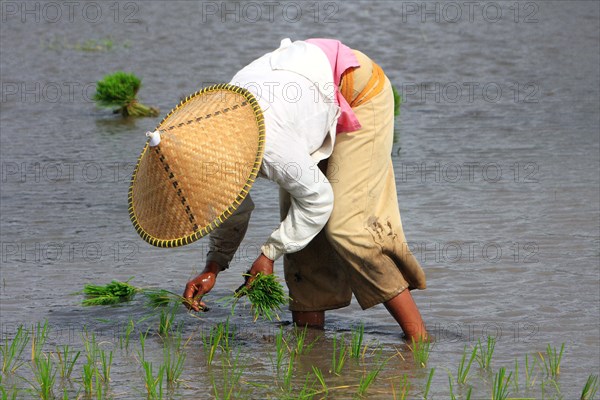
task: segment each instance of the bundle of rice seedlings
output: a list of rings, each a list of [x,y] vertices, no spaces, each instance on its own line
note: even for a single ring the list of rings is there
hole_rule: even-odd
[[[133,300],[134,296],[139,293],[146,297],[146,305],[152,308],[163,307],[189,301],[183,297],[170,291],[163,289],[145,288],[135,287],[128,282],[123,282],[114,280],[106,285],[100,285],[86,284],[83,290],[77,294],[83,294],[87,297],[82,301],[82,305],[87,306],[110,305]]]
[[[132,73],[128,73],[121,71],[116,72],[116,73],[104,76],[103,80],[97,82],[96,92],[93,98],[100,107],[108,108],[112,108],[115,113],[120,113],[124,116],[143,117],[155,117],[159,115],[159,110],[153,107],[149,107],[138,102],[136,95],[141,86],[141,80]]]
[[[142,292],[147,300],[146,305],[153,308],[164,307],[178,303],[184,303],[189,302],[189,300],[180,295],[174,293],[170,291],[163,289],[144,289]]]
[[[274,316],[279,321],[278,311],[281,311],[281,306],[287,302],[288,297],[285,293],[282,285],[277,280],[275,274],[263,274],[259,273],[255,277],[249,284],[245,284],[236,291],[235,297],[239,298],[246,295],[251,304],[251,308],[254,314],[254,322],[260,317],[265,318],[272,322]],[[245,275],[248,277],[251,275]]]
[[[83,293],[87,298],[82,301],[82,305],[86,306],[105,305],[115,304],[131,300],[140,289],[131,285],[127,282],[123,282],[114,280],[112,282],[106,285],[100,285],[86,284],[80,293]]]

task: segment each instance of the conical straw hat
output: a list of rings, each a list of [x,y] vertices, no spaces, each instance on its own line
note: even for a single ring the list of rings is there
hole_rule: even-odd
[[[176,247],[191,243],[206,235],[229,217],[245,198],[255,180],[261,164],[264,146],[265,130],[262,112],[256,100],[249,91],[226,83],[205,88],[185,99],[160,122],[156,129],[160,134],[160,143],[152,147],[149,139],[139,158],[132,177],[128,195],[130,217],[136,230],[145,241],[157,247]]]

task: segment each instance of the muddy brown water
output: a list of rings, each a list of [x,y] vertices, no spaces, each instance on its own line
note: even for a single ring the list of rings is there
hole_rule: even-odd
[[[523,383],[524,357],[566,343],[559,383],[564,398],[577,398],[589,373],[599,373],[599,191],[599,3],[583,1],[471,2],[170,2],[162,1],[84,2],[2,1],[1,46],[1,237],[2,246],[0,306],[3,343],[21,325],[47,320],[51,330],[46,350],[65,344],[81,349],[84,327],[115,353],[110,385],[113,398],[140,398],[145,390],[136,353],[119,351],[118,339],[130,319],[137,321],[136,333],[150,328],[147,356],[159,363],[163,355],[154,317],[141,321],[147,312],[140,301],[115,307],[82,308],[79,296],[70,296],[86,284],[131,279],[135,285],[179,291],[204,262],[207,241],[172,250],[151,248],[136,235],[127,216],[127,190],[131,171],[144,142],[144,132],[155,126],[159,119],[124,120],[90,102],[96,80],[118,69],[133,71],[144,79],[139,99],[166,112],[184,96],[210,83],[225,82],[243,65],[277,46],[281,38],[335,37],[371,56],[383,67],[404,98],[394,151],[398,195],[406,237],[428,275],[428,289],[413,294],[436,341],[428,365],[436,368],[431,391],[437,399],[448,397],[448,372],[455,376],[463,349],[490,335],[497,339],[492,367],[513,369],[517,358]],[[230,316],[229,307],[214,301],[230,294],[278,221],[276,186],[260,180],[252,190],[257,207],[248,233],[230,269],[221,275],[209,299],[213,310],[194,319],[181,308],[175,317],[190,340],[182,384],[170,395],[176,399],[192,395],[213,398],[211,376],[222,386],[221,361],[207,369],[199,335]],[[350,307],[327,313],[326,329],[309,353],[296,361],[295,384],[301,387],[313,364],[327,372],[331,362],[332,338],[364,323],[366,342],[382,345],[382,356],[391,359],[368,393],[370,398],[389,399],[404,373],[411,379],[411,397],[421,397],[428,369],[415,368],[398,329],[381,305],[363,312],[354,301]],[[238,332],[236,341],[246,367],[241,386],[244,398],[280,397],[273,375],[273,336],[281,326],[275,322],[252,322],[249,311],[238,308],[230,319]],[[330,392],[330,398],[351,398],[363,373],[378,362],[370,350],[364,364],[349,362],[340,377],[326,373],[329,386],[350,386]],[[477,370],[470,379],[476,398],[489,397],[492,376]],[[542,396],[539,384],[531,391],[511,392],[516,395]],[[69,393],[74,397],[80,380],[79,369]],[[287,333],[291,318],[287,309],[281,316]],[[132,349],[140,346],[137,337],[132,339]],[[17,387],[29,386],[16,378]]]

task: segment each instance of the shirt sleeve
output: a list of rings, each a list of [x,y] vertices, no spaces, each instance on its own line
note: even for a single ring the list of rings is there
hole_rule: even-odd
[[[326,225],[333,208],[333,192],[330,184],[302,143],[287,140],[285,144],[277,146],[273,151],[266,153],[263,159],[262,173],[269,179],[275,182],[284,190],[290,194],[291,205],[287,215],[276,230],[272,233],[261,249],[264,255],[273,260],[280,258],[283,254],[296,252],[305,247],[321,230]]]
[[[248,226],[251,214],[254,208],[254,204],[249,193],[237,210],[218,227],[209,234],[209,250],[207,254],[207,261],[211,261],[215,262],[220,266],[221,270],[227,269],[246,233]]]

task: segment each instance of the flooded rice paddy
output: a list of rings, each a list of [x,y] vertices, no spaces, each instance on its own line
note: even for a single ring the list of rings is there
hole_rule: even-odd
[[[304,389],[316,398],[354,398],[371,372],[382,368],[363,396],[375,399],[400,398],[407,381],[406,398],[423,398],[432,368],[429,398],[449,398],[450,390],[462,398],[491,398],[494,375],[503,367],[512,374],[511,397],[578,398],[589,375],[600,370],[599,161],[599,3],[582,1],[464,2],[337,1],[325,2],[233,2],[149,1],[85,2],[3,1],[0,34],[1,114],[1,265],[0,308],[2,347],[12,342],[20,327],[47,323],[49,333],[42,349],[59,368],[58,347],[82,351],[69,380],[56,376],[54,394],[70,398],[85,397],[86,342],[113,356],[109,382],[102,386],[104,396],[117,399],[147,398],[143,361],[152,362],[155,376],[165,359],[165,343],[186,353],[179,384],[170,391],[164,381],[164,398],[226,398],[231,387],[231,398],[298,398]],[[143,79],[140,99],[166,113],[180,98],[209,84],[228,81],[240,67],[276,47],[282,38],[334,37],[364,52],[381,65],[404,98],[393,155],[402,218],[408,242],[427,273],[428,289],[413,294],[435,341],[425,367],[417,364],[399,329],[381,305],[365,311],[356,305],[327,313],[325,331],[308,331],[305,351],[292,356],[297,339],[288,310],[281,312],[281,322],[253,321],[249,309],[230,307],[216,300],[230,295],[278,222],[277,187],[260,180],[251,191],[257,206],[247,235],[230,269],[220,275],[209,297],[210,312],[193,316],[180,306],[175,312],[171,337],[182,337],[179,345],[166,341],[160,329],[160,311],[151,314],[140,297],[131,303],[105,307],[81,307],[78,292],[86,284],[130,279],[134,285],[182,292],[186,281],[202,268],[207,248],[206,239],[184,248],[165,250],[150,247],[137,236],[127,216],[127,192],[130,176],[145,139],[144,133],[158,124],[159,118],[127,120],[93,106],[94,83],[115,70],[133,71]],[[18,389],[17,398],[37,398],[31,350],[31,337],[16,373],[3,374],[2,386],[9,392]],[[456,383],[461,357],[489,336],[496,340],[490,368],[484,370],[474,360],[466,384]],[[348,342],[360,325],[365,325],[360,357],[347,357],[340,368],[340,339]],[[558,378],[549,380],[539,353],[565,345]],[[205,340],[226,325],[235,331],[227,346],[221,342],[211,359]],[[525,371],[526,354],[530,368],[536,359],[531,378]],[[281,334],[289,348],[277,341]],[[275,272],[283,276],[280,261]]]

